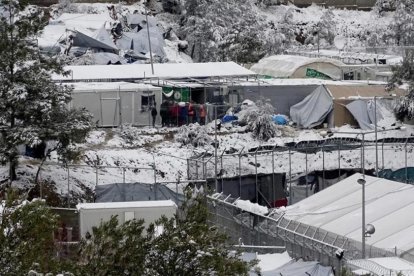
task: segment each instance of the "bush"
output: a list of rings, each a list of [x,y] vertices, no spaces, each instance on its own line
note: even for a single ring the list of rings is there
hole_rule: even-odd
[[[197,124],[192,124],[188,126],[182,126],[179,130],[179,131],[176,135],[176,141],[182,144],[183,145],[191,145],[195,147],[200,146],[210,145],[212,143],[212,139],[211,138],[204,127]]]

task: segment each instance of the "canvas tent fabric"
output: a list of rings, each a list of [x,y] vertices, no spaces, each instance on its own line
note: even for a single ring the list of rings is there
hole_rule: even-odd
[[[356,100],[346,105],[346,107],[357,121],[361,129],[366,130],[367,130],[373,129],[372,120],[371,122],[371,117],[375,117],[373,115],[369,115],[369,113],[366,102],[362,100]]]
[[[412,254],[414,253],[414,215],[414,186],[385,179],[373,177],[357,173],[293,205],[287,207],[284,217],[298,222],[325,230],[361,243],[361,228],[362,212],[361,185],[356,181],[365,177],[365,218],[366,224],[373,224],[377,231],[366,241],[366,245],[398,252],[399,257],[404,258],[402,252]]]
[[[146,16],[141,14],[130,14],[130,13],[125,16],[126,18],[127,24],[131,26],[132,25],[141,25],[141,27],[147,26],[146,25],[147,20],[148,18],[149,27],[155,27],[157,23],[156,19],[154,17],[150,16],[149,15],[146,19]]]
[[[342,79],[342,74],[341,67],[345,65],[341,62],[336,60],[324,58],[311,58],[302,56],[286,55],[277,55],[268,57],[262,59],[251,67],[251,70],[261,75],[269,76],[277,78],[305,78],[307,69],[315,70],[335,80],[339,80]]]
[[[135,183],[113,183],[115,184],[100,185],[96,186],[95,191],[96,198],[94,202],[120,202],[137,201],[160,200],[173,200],[178,206],[184,199],[184,195],[176,193],[167,187],[163,185],[157,185],[157,196],[156,200],[155,198],[154,184]]]
[[[87,32],[83,32],[79,30],[71,30],[72,33],[74,37],[73,40],[73,46],[77,46],[87,48],[94,48],[111,51],[116,51],[118,50],[116,46],[114,43],[103,38],[103,33],[99,31],[97,34],[90,34]],[[103,41],[98,40],[103,39]]]
[[[272,276],[276,275],[291,276],[305,275],[316,276],[332,276],[333,274],[332,268],[323,266],[317,262],[313,261],[314,262],[308,262],[298,261],[296,262],[292,262],[285,265],[277,269],[270,271],[265,271],[260,275],[267,276]]]
[[[311,128],[321,124],[332,110],[333,108],[333,102],[331,97],[324,86],[319,86],[309,95],[302,101],[298,103],[290,108],[290,114],[291,120],[301,127],[307,128]]]
[[[121,39],[116,42],[119,48],[126,50],[133,50],[137,53],[141,53],[145,54],[149,53],[149,43],[147,30],[142,30],[138,32],[124,32]],[[165,57],[165,52],[164,48],[165,44],[161,31],[156,27],[150,27],[149,29],[151,44],[151,49],[153,53],[161,57]]]

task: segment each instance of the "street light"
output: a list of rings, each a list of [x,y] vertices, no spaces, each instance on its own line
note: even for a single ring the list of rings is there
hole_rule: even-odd
[[[357,180],[358,184],[362,185],[362,258],[365,259],[365,186],[366,182],[364,174],[363,176],[364,177]]]
[[[365,183],[366,185],[365,175],[363,175],[363,178],[359,178],[357,181],[358,184],[362,185],[362,232],[361,230],[362,238],[362,259],[365,259],[365,238],[370,236],[375,233],[375,227],[371,224],[365,225]]]

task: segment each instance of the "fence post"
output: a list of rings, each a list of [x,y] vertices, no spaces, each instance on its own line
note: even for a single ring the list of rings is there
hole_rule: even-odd
[[[242,153],[244,149],[244,146],[240,151],[238,155],[239,159],[239,197],[242,198],[242,185],[241,168],[241,161]]]
[[[323,144],[321,149],[322,151],[322,157],[323,173],[323,189],[325,189],[325,157],[324,150],[324,146]]]
[[[405,171],[406,179],[406,183],[408,183],[408,169],[407,158],[408,160],[407,153],[407,149],[408,137],[406,138],[405,147]]]
[[[203,173],[203,179],[206,179],[206,163],[204,161],[204,155],[203,153],[202,159]]]
[[[289,198],[290,200],[289,205],[291,205],[293,201],[292,188],[292,176],[291,159],[291,150],[290,146],[288,150],[289,156]]]
[[[255,152],[255,186],[256,192],[255,190],[256,194],[256,203],[260,204],[259,203],[259,197],[258,184],[258,180],[257,163],[257,152],[259,148],[260,147],[258,147]]]
[[[308,196],[308,150],[306,147],[305,154],[305,185],[306,199]]]
[[[95,188],[98,184],[98,166],[96,163],[96,185]]]
[[[68,194],[68,198],[67,205],[68,203],[68,208],[70,208],[70,173],[69,166],[67,163],[67,174],[68,178],[67,183]]]
[[[125,175],[126,169],[124,166],[122,172],[123,170],[123,183],[125,184],[126,183],[125,179]]]
[[[341,147],[342,139],[338,145],[338,179],[341,175]]]
[[[222,153],[220,157],[221,164],[220,166],[220,170],[219,174],[220,172],[221,186],[221,191],[223,191],[223,176],[224,172],[223,167],[223,156],[225,152],[226,148],[222,151]]]
[[[382,169],[384,170],[385,169],[384,158],[384,140],[383,138],[382,145]]]

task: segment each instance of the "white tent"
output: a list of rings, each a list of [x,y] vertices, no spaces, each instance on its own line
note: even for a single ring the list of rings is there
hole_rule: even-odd
[[[366,224],[371,224],[375,226],[376,230],[372,236],[366,239],[367,246],[371,245],[385,250],[401,252],[400,256],[414,253],[414,207],[414,186],[406,184],[369,176],[365,176],[365,203]],[[293,220],[329,231],[356,241],[361,242],[362,222],[362,186],[356,182],[364,175],[357,173],[318,193],[293,205],[288,207],[284,217]]]

